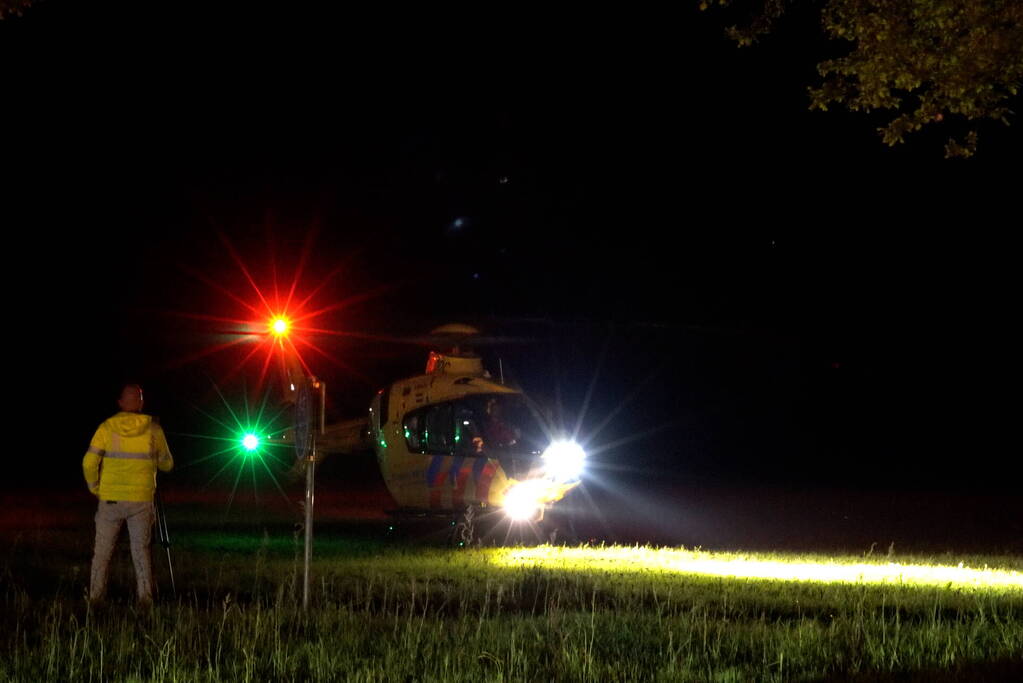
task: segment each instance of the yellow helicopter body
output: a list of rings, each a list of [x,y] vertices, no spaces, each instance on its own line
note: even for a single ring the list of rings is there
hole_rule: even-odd
[[[495,380],[485,371],[480,356],[454,348],[448,353],[430,352],[425,374],[400,380],[378,391],[371,401],[367,417],[326,425],[317,439],[317,454],[364,452],[373,449],[383,479],[398,508],[404,512],[441,514],[458,513],[467,509],[503,508],[526,491],[532,518],[542,518],[544,509],[579,484],[578,476],[567,480],[545,476],[545,454],[552,441],[552,431],[543,416],[531,405],[522,392]],[[305,378],[301,368],[293,365],[285,380],[292,387]],[[522,482],[529,482],[516,494],[508,495]]]

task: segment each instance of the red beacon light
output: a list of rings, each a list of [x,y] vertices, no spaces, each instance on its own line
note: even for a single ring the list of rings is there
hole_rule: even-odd
[[[278,337],[284,336],[288,333],[290,326],[287,320],[282,317],[276,317],[270,323],[269,328],[272,334]]]

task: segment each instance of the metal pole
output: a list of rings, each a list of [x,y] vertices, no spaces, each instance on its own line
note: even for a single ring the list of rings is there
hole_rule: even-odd
[[[307,465],[305,509],[304,583],[303,590],[303,609],[307,610],[309,605],[310,583],[310,568],[312,555],[313,535],[314,488],[317,445],[317,439],[314,431],[311,453]],[[314,380],[314,386],[317,386],[320,390],[319,430],[321,434],[325,432],[325,384]]]
[[[320,406],[319,423],[320,435],[325,434],[325,400],[326,386],[325,382],[319,381],[320,393]]]
[[[314,445],[307,464],[306,492],[305,501],[305,532],[304,569],[303,609],[308,609],[309,603],[310,575],[313,535],[313,523],[314,485],[316,449],[314,440]]]

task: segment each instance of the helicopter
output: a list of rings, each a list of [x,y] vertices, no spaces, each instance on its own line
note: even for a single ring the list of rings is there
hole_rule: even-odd
[[[281,366],[286,402],[294,404],[295,424],[277,443],[294,445],[299,464],[330,456],[374,452],[383,480],[397,507],[389,513],[400,518],[450,517],[451,539],[461,546],[481,540],[475,523],[484,517],[501,516],[511,525],[536,525],[544,520],[544,514],[581,483],[586,460],[585,450],[572,439],[559,438],[550,421],[522,391],[492,377],[471,347],[478,342],[488,342],[475,327],[451,323],[437,328],[418,343],[431,345],[424,373],[392,382],[375,393],[364,416],[326,425],[324,417],[325,383],[307,371],[296,355],[283,352]]]

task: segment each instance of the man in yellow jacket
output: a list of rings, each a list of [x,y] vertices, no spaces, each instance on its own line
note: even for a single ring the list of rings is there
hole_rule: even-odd
[[[153,586],[150,547],[155,514],[153,502],[157,469],[166,473],[173,468],[173,460],[163,431],[151,416],[142,414],[143,398],[141,386],[132,384],[124,386],[118,403],[122,411],[100,424],[82,461],[85,480],[91,492],[100,499],[95,519],[96,533],[90,588],[90,600],[95,603],[105,599],[109,565],[121,527],[127,522],[136,577],[138,602],[144,605],[152,603]]]

